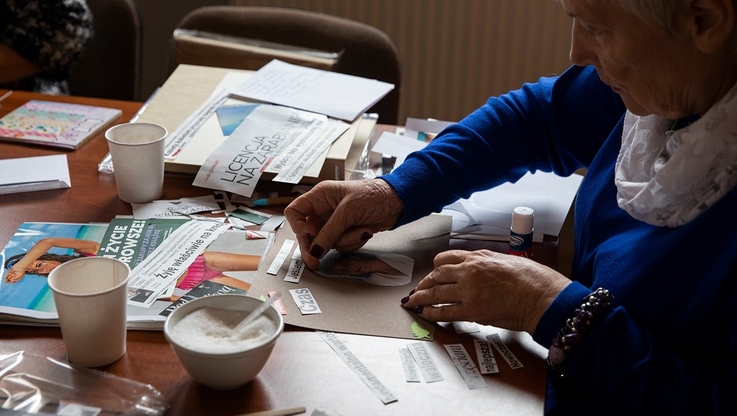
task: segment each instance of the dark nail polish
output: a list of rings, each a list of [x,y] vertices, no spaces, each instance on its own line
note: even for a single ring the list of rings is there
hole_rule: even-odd
[[[313,245],[311,249],[310,248],[310,253],[313,257],[318,258],[319,258],[323,255],[324,251],[325,250],[321,247],[317,245]]]
[[[408,296],[412,296],[415,292],[415,289],[412,289],[409,294]]]
[[[415,306],[414,310],[417,314],[421,314],[424,308],[421,305],[416,307]]]
[[[405,297],[400,300],[401,304],[406,304],[409,300],[409,296],[407,296]]]
[[[361,236],[361,239],[365,241],[365,240],[369,240],[373,236],[372,234],[368,232],[364,232]]]

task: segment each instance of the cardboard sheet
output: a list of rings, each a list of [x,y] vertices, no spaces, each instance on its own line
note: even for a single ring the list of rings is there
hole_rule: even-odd
[[[294,240],[295,244],[276,275],[267,274],[266,267],[259,271],[248,294],[256,297],[280,290],[287,313],[284,317],[285,323],[301,327],[327,331],[411,339],[422,339],[415,334],[424,334],[429,341],[434,337],[434,324],[428,322],[400,305],[400,299],[406,296],[432,268],[432,260],[436,254],[448,248],[451,220],[448,216],[432,215],[391,231],[377,233],[360,251],[375,253],[399,254],[414,258],[414,266],[411,281],[403,286],[377,286],[356,278],[325,277],[305,268],[298,284],[285,281],[292,255],[297,244],[293,232],[287,223],[279,231],[264,260],[264,265],[269,265],[277,256],[285,240]],[[307,288],[316,301],[321,313],[303,315],[289,295],[290,290]]]

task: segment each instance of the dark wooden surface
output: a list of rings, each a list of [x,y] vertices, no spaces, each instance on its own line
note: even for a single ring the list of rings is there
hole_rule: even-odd
[[[414,341],[343,334],[338,335],[354,353],[398,398],[397,402],[385,406],[313,331],[287,327],[266,366],[255,380],[243,387],[232,391],[214,391],[193,382],[177,360],[161,332],[129,331],[126,356],[100,370],[151,385],[164,395],[170,407],[166,414],[228,415],[305,405],[308,415],[318,408],[332,415],[377,414],[471,414],[542,415],[546,368],[544,360],[545,351],[526,335],[488,327],[474,335],[458,335],[452,327],[440,326],[436,332],[436,338],[428,347],[445,380],[431,384],[405,382],[397,349]],[[108,151],[104,136],[102,132],[77,150],[69,152],[15,143],[0,142],[0,159],[67,153],[72,181],[71,189],[0,196],[0,243],[4,246],[23,221],[56,222],[108,222],[116,215],[131,214],[131,205],[118,200],[113,175],[98,172],[98,164]],[[482,337],[491,331],[498,332],[525,366],[514,371],[496,354],[501,373],[484,377],[489,388],[468,390],[443,348],[443,344],[462,343],[475,360],[473,337]],[[63,360],[67,360],[59,328],[0,325],[0,351],[22,351]],[[140,107],[141,103],[74,97],[54,97],[16,91],[1,103],[0,117],[30,99],[44,99],[121,108],[123,115],[116,123],[128,121]],[[191,186],[193,176],[166,174],[162,200],[203,195],[205,190]],[[536,260],[553,267],[557,265],[557,239],[547,237],[543,243],[534,245],[533,254]],[[507,250],[504,242],[452,240],[452,248]],[[366,319],[371,319],[370,311],[366,311]]]

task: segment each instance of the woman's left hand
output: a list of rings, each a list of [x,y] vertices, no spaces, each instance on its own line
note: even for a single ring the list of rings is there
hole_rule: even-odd
[[[414,309],[424,318],[435,322],[470,321],[513,330],[522,330],[532,334],[546,309],[555,298],[571,281],[552,269],[526,258],[498,253],[486,250],[472,251],[450,250],[436,255],[434,262],[435,267],[419,284],[410,297],[402,299],[404,308]]]
[[[11,284],[15,283],[19,281],[23,278],[25,274],[25,270],[21,271],[17,271],[11,268],[6,273],[4,279],[6,283]]]

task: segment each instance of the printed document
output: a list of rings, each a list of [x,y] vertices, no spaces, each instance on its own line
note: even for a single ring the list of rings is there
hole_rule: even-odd
[[[288,183],[297,183],[315,158],[347,129],[347,123],[328,120],[325,116],[282,106],[259,104],[235,129],[232,133],[207,159],[198,172],[193,185],[213,189],[226,191],[245,196],[250,197],[266,166],[293,143],[290,153],[276,162],[287,172]],[[313,147],[321,150],[313,157],[308,153]],[[311,157],[310,163],[304,163],[304,157]]]

